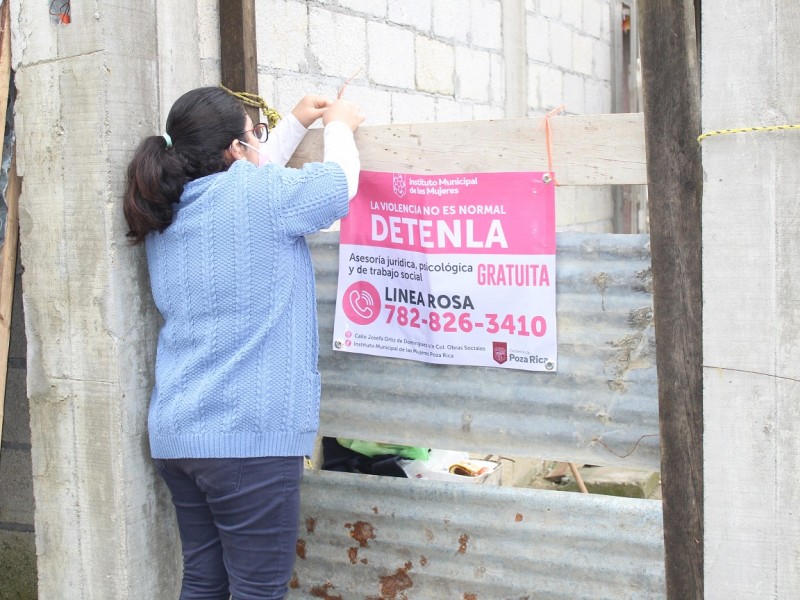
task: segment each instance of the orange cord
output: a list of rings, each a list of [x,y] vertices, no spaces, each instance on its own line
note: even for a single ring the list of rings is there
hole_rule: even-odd
[[[546,142],[548,165],[548,172],[555,186],[559,185],[553,173],[552,148],[552,134],[550,118],[564,111],[566,105],[562,105],[545,114],[545,126]]]
[[[339,92],[338,91],[337,99],[341,99],[345,89],[350,82],[357,76],[359,75],[363,68],[364,67],[360,67],[344,84],[341,88]]]

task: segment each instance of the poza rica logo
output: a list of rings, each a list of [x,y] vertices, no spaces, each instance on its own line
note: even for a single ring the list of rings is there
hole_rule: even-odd
[[[492,342],[492,347],[493,359],[499,364],[503,364],[508,360],[507,342]]]

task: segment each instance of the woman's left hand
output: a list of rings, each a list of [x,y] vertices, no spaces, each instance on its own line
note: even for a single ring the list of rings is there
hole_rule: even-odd
[[[304,127],[308,128],[312,124],[318,119],[322,117],[332,102],[323,96],[310,95],[306,95],[297,104],[292,113]]]

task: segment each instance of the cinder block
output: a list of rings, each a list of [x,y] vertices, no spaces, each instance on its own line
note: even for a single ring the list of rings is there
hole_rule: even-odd
[[[436,112],[436,121],[440,122],[455,121],[468,121],[474,119],[473,108],[470,104],[466,105],[459,103],[452,99],[448,98],[438,97],[435,102]]]
[[[550,62],[551,45],[550,40],[550,22],[539,16],[529,15],[527,18],[526,41],[528,60],[538,61],[546,64]]]
[[[566,24],[576,29],[582,29],[583,25],[583,0],[569,0],[562,2],[561,13],[561,20]]]
[[[446,95],[454,95],[454,83],[455,57],[453,47],[447,44],[421,36],[416,36],[416,85],[418,90]]]
[[[603,34],[603,9],[600,3],[596,0],[583,0],[583,31],[588,35],[595,38],[600,38]]]
[[[541,107],[546,110],[550,110],[564,103],[564,97],[563,80],[564,76],[563,72],[557,69],[548,67],[541,67],[539,70],[539,87]]]
[[[433,97],[414,94],[396,93],[392,95],[392,123],[414,123],[434,121],[435,116],[435,102]]]
[[[602,17],[601,18],[601,33],[600,38],[608,40],[610,37],[611,31],[613,31],[611,21],[611,9],[608,3],[601,6]],[[615,24],[616,27],[620,27],[620,24]]]
[[[315,69],[329,76],[349,78],[362,66],[366,64],[366,21],[361,18],[334,12],[312,6],[309,16],[308,44]]]
[[[611,96],[611,88],[609,83],[592,79],[587,79],[585,84],[586,92],[586,114],[604,114],[610,112]]]
[[[432,14],[432,0],[392,0],[388,6],[388,19],[393,22],[402,25],[408,25],[422,32],[430,32],[431,28]]]
[[[502,49],[503,40],[502,35],[502,7],[499,0],[470,0],[471,23],[470,32],[470,40],[472,44],[481,47],[496,50]]]
[[[539,10],[542,15],[551,19],[557,19],[561,17],[561,9],[564,2],[563,0],[539,0]]]
[[[458,99],[475,100],[481,102],[489,102],[490,56],[488,52],[475,50],[461,47],[457,47],[455,53],[457,85],[456,95]]]
[[[594,76],[604,81],[611,81],[611,49],[609,44],[605,41],[595,41],[594,44],[593,54],[594,58]]]
[[[551,60],[554,67],[570,70],[573,68],[573,32],[561,23],[553,22],[550,25]]]
[[[307,57],[306,50],[309,39],[309,22],[306,2],[289,1],[256,2],[256,16],[259,24],[263,24],[264,30],[263,34],[257,35],[257,52],[259,63],[267,66],[271,69],[285,69],[295,71],[301,71],[307,69]]]
[[[329,79],[327,87],[324,82],[302,77],[282,77],[276,78],[265,75],[259,75],[259,92],[265,99],[268,105],[276,109],[284,116],[291,111],[301,97],[309,93],[318,93],[330,97],[335,96],[336,89]]]
[[[377,125],[388,124],[392,122],[392,92],[365,85],[354,85],[352,82],[348,87],[345,93],[345,97],[359,106],[367,119],[365,124],[370,125]]]
[[[585,97],[584,78],[580,76],[569,73],[564,75],[564,102],[567,112],[573,114],[584,114],[585,110]]]
[[[462,43],[467,43],[470,30],[470,20],[465,15],[463,0],[437,0],[433,5],[432,20],[432,32],[437,37],[456,41]]]
[[[339,5],[343,8],[349,9],[356,12],[380,18],[384,18],[387,13],[387,0],[339,0]]]
[[[473,107],[474,117],[477,120],[493,120],[505,118],[505,112],[502,107],[494,105],[476,105]]]
[[[414,55],[415,35],[408,29],[372,22],[367,24],[367,30],[369,53],[369,79],[376,83],[396,87],[411,89],[415,87],[414,75],[415,68]]]
[[[575,34],[572,39],[573,47],[573,69],[578,72],[585,75],[592,75],[593,71],[594,55],[597,46],[592,38],[579,34]]]

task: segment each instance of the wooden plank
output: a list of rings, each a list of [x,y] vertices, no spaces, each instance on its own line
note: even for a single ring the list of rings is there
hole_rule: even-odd
[[[255,0],[219,0],[219,7],[221,66],[221,84],[234,91],[258,94],[257,51],[255,12]],[[258,108],[246,106],[245,108],[253,121],[257,123],[260,119]]]
[[[465,172],[548,171],[547,144],[543,118],[377,126],[363,126],[356,131],[356,142],[359,149],[362,169],[367,170],[439,174]],[[552,164],[558,185],[646,184],[644,125],[642,113],[552,117]],[[322,131],[316,128],[305,137],[289,164],[296,167],[304,163],[322,160]]]
[[[17,176],[15,156],[12,160],[8,175],[8,184],[6,194],[7,214],[4,243],[0,255],[0,433],[2,432],[9,349],[12,311],[15,283],[19,225],[18,202],[21,186],[20,180]]]
[[[13,156],[9,172],[6,199],[8,206],[4,241],[0,255],[0,318],[0,436],[1,438],[4,415],[5,389],[10,337],[11,318],[16,270],[16,264],[19,221],[17,203],[20,191],[19,180],[16,176],[15,160]],[[10,77],[11,47],[11,37],[9,13],[10,1],[6,0],[0,10],[0,123],[3,129],[6,119]]]
[[[704,592],[703,447],[702,312],[702,172],[700,147],[696,139],[701,130],[700,108],[699,61],[697,50],[694,6],[690,0],[642,0],[638,3],[647,139],[647,161],[658,385],[667,598],[677,600],[703,599]]]

